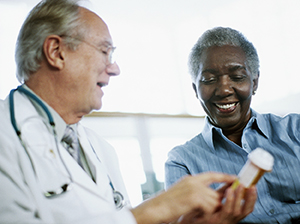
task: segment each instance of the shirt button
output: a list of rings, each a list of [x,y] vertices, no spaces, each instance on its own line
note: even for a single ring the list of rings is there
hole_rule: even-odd
[[[272,210],[268,211],[272,214],[274,214],[275,213],[274,209],[270,209]]]

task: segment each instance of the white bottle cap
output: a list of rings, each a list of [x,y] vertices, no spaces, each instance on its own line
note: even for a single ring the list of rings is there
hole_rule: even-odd
[[[254,164],[262,169],[266,171],[271,171],[273,167],[274,163],[274,159],[272,155],[268,152],[262,149],[262,148],[258,148],[254,150],[248,155],[249,160]]]

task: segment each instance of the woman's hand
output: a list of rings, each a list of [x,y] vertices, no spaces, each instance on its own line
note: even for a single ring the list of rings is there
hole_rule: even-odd
[[[256,187],[252,187],[248,189],[246,189],[240,184],[235,191],[232,187],[228,187],[228,185],[226,185],[218,190],[219,194],[224,196],[222,205],[212,214],[206,213],[206,214],[201,211],[194,211],[190,213],[179,218],[176,222],[172,222],[172,224],[206,224],[233,224],[238,222],[243,219],[249,214],[253,211],[256,199],[257,198]]]

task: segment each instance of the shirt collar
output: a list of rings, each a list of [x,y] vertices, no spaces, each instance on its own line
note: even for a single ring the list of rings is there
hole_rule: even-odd
[[[51,114],[54,120],[55,126],[55,128],[57,135],[58,140],[61,140],[65,131],[66,127],[67,124],[65,122],[55,110],[51,107],[44,101],[32,91],[29,87],[24,84],[23,87],[39,98],[45,105]],[[28,97],[31,102],[41,116],[48,120],[47,114],[45,112],[38,104],[37,102]]]
[[[270,138],[269,137],[267,126],[267,123],[263,116],[252,109],[251,110],[251,117],[245,128],[245,129],[250,128],[255,128],[260,134],[265,136],[266,138]],[[207,115],[205,119],[205,124],[202,133],[202,135],[205,141],[211,149],[214,149],[213,139],[214,137],[214,132],[219,132],[217,133],[222,134],[222,129],[213,125],[210,121]]]
[[[269,138],[269,134],[267,122],[263,115],[256,112],[255,110],[251,109],[251,117],[246,127],[246,128],[251,127],[258,129],[256,130],[258,131],[267,138]]]
[[[218,129],[217,127],[213,126],[209,120],[208,116],[206,116],[205,119],[205,123],[204,128],[202,132],[202,133],[204,140],[211,149],[214,149],[213,138],[213,128]]]

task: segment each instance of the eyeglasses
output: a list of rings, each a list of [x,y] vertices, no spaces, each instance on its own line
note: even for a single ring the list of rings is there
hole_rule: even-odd
[[[100,47],[98,47],[90,43],[83,40],[80,41],[82,42],[97,50],[99,52],[103,54],[106,58],[109,63],[109,64],[113,64],[115,63],[114,52],[116,48],[117,47],[111,46],[107,46],[103,45]]]
[[[93,48],[105,56],[108,64],[114,64],[115,62],[116,61],[114,56],[115,56],[114,52],[116,48],[116,47],[108,45],[102,44],[102,45],[98,47],[95,45],[84,40],[70,36],[69,36],[63,35],[65,36],[60,36],[64,38],[65,37],[77,40],[88,45],[89,46]]]

